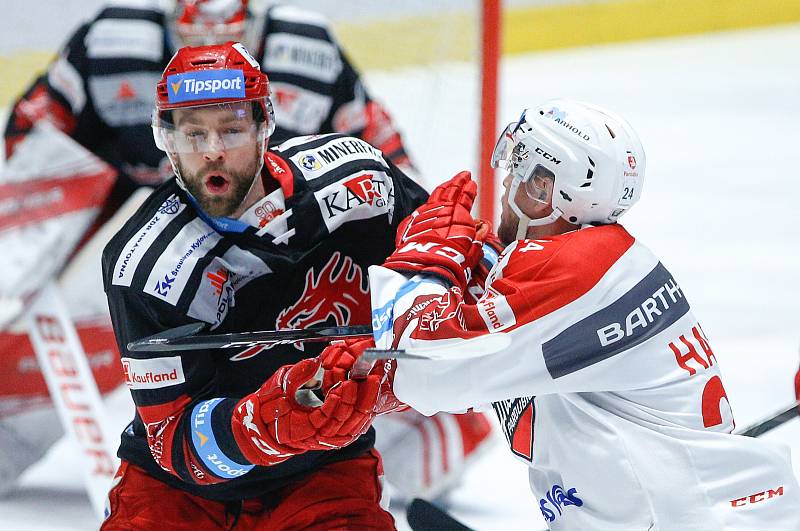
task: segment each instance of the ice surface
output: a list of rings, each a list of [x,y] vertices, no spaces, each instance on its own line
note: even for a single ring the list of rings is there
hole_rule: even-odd
[[[609,107],[626,117],[640,133],[648,156],[646,185],[641,203],[622,220],[632,233],[656,252],[681,284],[710,340],[725,377],[725,384],[739,426],[744,426],[792,400],[792,379],[798,364],[800,337],[800,239],[797,234],[800,217],[797,128],[800,123],[800,25],[517,56],[502,62],[501,121],[513,121],[522,109],[554,96],[579,98]],[[441,69],[432,88],[429,76],[413,71],[368,74],[370,91],[386,103],[401,125],[412,154],[431,185],[465,168],[474,168],[475,146],[470,134],[477,115],[477,105],[468,67],[456,65]],[[79,464],[65,440],[60,442],[42,463],[27,472],[18,490],[0,502],[0,528],[20,530],[90,529],[97,526],[80,483]],[[544,523],[527,484],[527,470],[499,445],[467,474],[450,499],[452,514],[479,530],[540,529]],[[800,421],[794,420],[764,437],[793,444],[796,472],[800,473]],[[111,406],[121,428],[130,416],[130,404],[124,391],[112,397]],[[428,101],[437,103],[432,113]]]

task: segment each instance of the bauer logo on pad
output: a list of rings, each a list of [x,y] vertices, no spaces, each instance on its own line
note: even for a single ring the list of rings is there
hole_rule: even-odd
[[[168,91],[168,102],[175,103],[194,101],[211,100],[225,98],[245,98],[245,88],[243,71],[236,69],[224,69],[175,74],[167,77]]]

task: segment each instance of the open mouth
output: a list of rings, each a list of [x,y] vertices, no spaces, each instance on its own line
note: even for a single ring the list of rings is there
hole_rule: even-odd
[[[209,193],[216,195],[224,194],[229,189],[230,185],[229,179],[222,175],[216,174],[209,174],[205,180],[205,186]]]

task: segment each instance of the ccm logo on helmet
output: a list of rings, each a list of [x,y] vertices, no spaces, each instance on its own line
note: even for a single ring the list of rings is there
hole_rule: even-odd
[[[561,160],[560,160],[556,158],[552,155],[545,151],[541,148],[537,146],[536,148],[535,146],[535,152],[540,155],[545,159],[552,162],[557,165],[561,163]]]
[[[167,80],[168,88],[168,102],[173,103],[211,99],[230,98],[245,98],[244,76],[242,70],[228,69],[221,70],[212,70],[175,74],[168,76]]]

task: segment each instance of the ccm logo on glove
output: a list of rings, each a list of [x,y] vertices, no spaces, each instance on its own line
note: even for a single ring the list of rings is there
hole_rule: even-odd
[[[451,247],[446,246],[432,242],[423,243],[411,242],[397,250],[397,254],[409,252],[431,253],[448,258],[460,265],[465,262],[465,256],[461,253]]]

